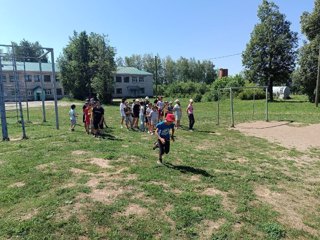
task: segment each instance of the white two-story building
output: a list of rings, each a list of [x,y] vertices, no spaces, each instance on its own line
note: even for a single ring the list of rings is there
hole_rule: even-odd
[[[114,85],[114,91],[113,98],[131,97],[135,98],[136,97],[153,96],[153,74],[149,73],[150,72],[143,71],[133,67],[118,67],[116,73],[114,77],[115,84]]]

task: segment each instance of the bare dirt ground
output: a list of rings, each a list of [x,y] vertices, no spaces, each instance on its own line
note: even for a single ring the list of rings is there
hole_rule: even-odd
[[[266,139],[273,143],[277,143],[287,148],[295,148],[300,151],[305,151],[311,148],[316,148],[320,147],[320,141],[319,137],[320,129],[320,124],[303,125],[295,123],[285,122],[277,122],[273,121],[269,122],[261,121],[257,121],[255,122],[243,123],[236,125],[235,129],[247,135]]]

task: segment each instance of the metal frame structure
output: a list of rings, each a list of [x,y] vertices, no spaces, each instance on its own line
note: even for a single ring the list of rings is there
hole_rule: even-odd
[[[52,72],[52,78],[54,101],[55,117],[56,125],[56,129],[59,129],[59,125],[58,108],[57,99],[56,78],[54,60],[54,52],[53,48],[40,48],[45,51],[41,56],[37,57],[39,63],[40,73],[40,79],[42,91],[43,91],[44,87],[42,71],[41,60],[42,58],[50,53],[51,54]],[[17,77],[17,67],[15,49],[13,43],[10,45],[0,44],[0,47],[12,48],[12,55],[10,56],[12,60],[13,71],[15,83],[15,91],[18,98],[20,114],[20,118],[22,129],[22,138],[25,139],[27,138],[25,130],[25,124],[23,114],[22,104],[20,91],[19,80]],[[0,109],[2,132],[3,140],[10,140],[9,138],[7,126],[6,115],[5,101],[4,94],[4,85],[2,79],[2,64],[1,60],[2,56],[0,54]],[[45,101],[43,93],[42,95],[42,104],[43,122],[46,122]],[[29,122],[29,117],[28,100],[26,100],[27,106],[27,110],[28,120]],[[25,62],[24,60],[24,73],[26,73]],[[18,112],[17,103],[17,98],[16,101],[16,109]],[[26,85],[26,78],[25,80],[25,87]]]
[[[230,95],[230,109],[231,123],[230,127],[234,127],[234,111],[233,94],[233,90],[244,89],[265,89],[265,94],[266,96],[265,101],[266,99],[265,110],[265,121],[269,122],[268,105],[268,87],[266,86],[257,86],[255,87],[237,87],[223,88],[219,88],[218,91],[217,111],[217,125],[221,124],[220,123],[220,92],[228,90]],[[254,106],[255,98],[255,94],[253,97],[253,115],[255,111],[255,104]]]

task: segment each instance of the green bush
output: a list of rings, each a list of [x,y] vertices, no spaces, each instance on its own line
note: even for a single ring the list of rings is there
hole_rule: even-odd
[[[192,97],[195,103],[196,102],[201,102],[202,96],[202,94],[198,93],[196,93],[196,94],[192,96]]]
[[[238,94],[238,98],[242,100],[252,100],[253,98],[258,99],[264,99],[265,97],[265,91],[263,89],[259,88],[245,88]],[[257,86],[253,83],[246,82],[245,87],[255,87]]]

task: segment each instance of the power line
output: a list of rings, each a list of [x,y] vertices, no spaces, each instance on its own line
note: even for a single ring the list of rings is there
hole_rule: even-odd
[[[217,57],[209,58],[210,59],[218,59],[231,57],[243,54],[241,53],[236,53],[234,54],[221,56]]]

